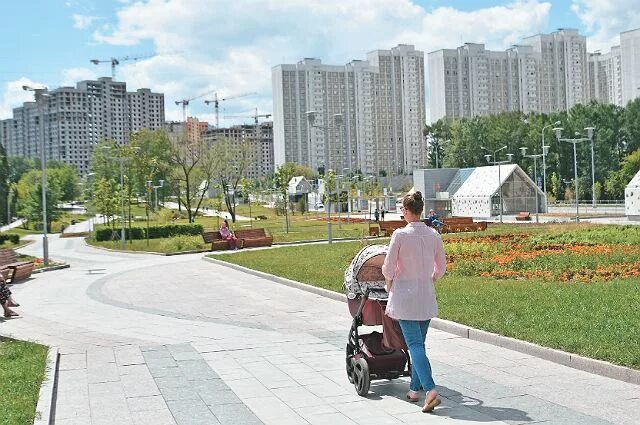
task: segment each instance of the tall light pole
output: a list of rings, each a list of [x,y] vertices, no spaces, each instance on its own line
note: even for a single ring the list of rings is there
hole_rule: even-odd
[[[164,180],[159,180],[159,185],[153,185],[152,187],[154,190],[155,197],[154,208],[156,211],[158,208],[158,196],[157,192],[158,188],[163,188],[164,186]]]
[[[561,137],[561,133],[562,129],[556,129],[556,136],[559,141],[570,143],[573,145],[574,161],[574,181],[575,191],[576,213],[576,223],[579,223],[579,186],[577,168],[577,153],[576,144],[582,142],[591,140],[583,137],[570,139]],[[575,134],[580,135],[580,132]]]
[[[508,158],[507,160],[499,161],[496,160],[497,153],[505,149],[507,149],[507,145],[506,145],[494,151],[493,154],[486,154],[485,157],[488,163],[498,166],[498,174],[499,192],[500,202],[499,219],[500,223],[503,223],[503,194],[501,176],[501,165],[506,164],[511,162],[513,154],[510,153],[506,154]],[[481,150],[490,151],[484,147],[481,146]]]
[[[545,131],[547,128],[554,127],[554,129],[561,125],[561,121],[556,121],[555,123],[544,126],[541,132],[542,138],[542,150],[543,154],[542,158],[543,178],[543,189],[545,201],[545,211],[548,211],[548,202],[546,180],[546,157],[548,152],[548,148],[545,148]]]
[[[120,177],[121,205],[121,249],[126,250],[125,209],[125,200],[124,177],[124,162],[128,161],[132,158],[123,156],[121,151],[119,148],[118,156],[107,156],[110,158],[119,161]],[[103,146],[103,150],[104,149],[108,151],[112,148],[109,146]],[[139,150],[139,148],[134,148],[135,151]]]
[[[339,125],[333,126],[326,126],[316,125],[315,123],[318,112],[312,110],[305,112],[310,128],[316,128],[322,130],[325,134],[331,130],[339,129]],[[325,204],[325,208],[327,211],[327,223],[328,243],[332,243],[332,233],[330,211],[330,201],[329,204],[329,208]],[[334,118],[337,124],[345,117],[341,114],[334,114]],[[331,190],[330,186],[326,180],[325,187],[325,192],[327,189],[330,196]],[[330,158],[326,158],[330,167]],[[346,138],[346,124],[344,134]],[[328,170],[325,174],[325,176],[328,175]],[[350,159],[350,149],[348,153]],[[340,220],[338,225],[341,226]]]
[[[536,189],[534,190],[535,196],[536,219],[536,223],[539,223],[539,203],[537,189],[538,188],[537,183],[537,159],[541,157],[544,159],[548,151],[549,146],[543,146],[543,153],[539,154],[534,154],[526,155],[527,147],[521,147],[520,149],[523,157],[530,158],[534,160],[534,181]]]
[[[591,163],[592,185],[592,205],[594,209],[597,203],[596,199],[595,188],[595,173],[594,150],[594,140],[593,138],[595,127],[585,127],[584,129],[587,133],[587,137],[591,142]]]
[[[347,167],[343,168],[343,172],[345,172],[345,176],[347,177],[347,223],[350,223],[350,214],[351,206],[350,197],[351,183],[352,179],[349,175],[350,171],[350,167]]]
[[[48,239],[47,199],[46,192],[46,163],[45,146],[44,123],[44,110],[43,106],[44,98],[50,96],[45,92],[49,89],[45,87],[41,88],[33,88],[24,84],[22,87],[24,91],[33,91],[34,93],[36,105],[38,109],[40,118],[40,144],[41,166],[41,187],[42,191],[41,195],[42,201],[43,227],[43,236],[42,240],[43,246],[43,262],[45,266],[49,266]]]

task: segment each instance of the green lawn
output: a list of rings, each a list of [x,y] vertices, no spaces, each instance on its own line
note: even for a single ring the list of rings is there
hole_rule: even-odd
[[[0,340],[0,423],[10,425],[24,425],[33,423],[41,383],[44,378],[47,351],[46,347],[32,343],[7,339],[8,340]]]
[[[494,226],[488,232],[480,234],[448,235],[444,237],[450,271],[438,284],[440,317],[485,330],[555,348],[640,369],[640,277],[637,273],[640,256],[636,241],[640,239],[640,228],[606,226],[544,226],[527,228],[506,226]],[[344,271],[355,254],[363,246],[358,242],[301,246],[258,251],[246,251],[233,255],[215,256],[219,259],[328,289],[341,293]],[[632,271],[623,275],[610,272],[619,269]],[[550,276],[535,276],[539,272]]]

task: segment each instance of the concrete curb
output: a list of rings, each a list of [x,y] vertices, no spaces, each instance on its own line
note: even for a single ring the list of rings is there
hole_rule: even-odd
[[[51,266],[33,270],[31,274],[37,274],[52,271],[70,268],[70,264],[58,264],[60,265]]]
[[[57,390],[58,369],[59,359],[59,351],[57,347],[50,347],[47,356],[45,372],[45,377],[41,386],[36,409],[36,417],[33,423],[35,425],[51,425],[55,416],[55,409]]]
[[[521,353],[594,374],[634,384],[640,385],[640,370],[636,370],[604,361],[593,359],[547,347],[486,331],[477,329],[459,323],[437,318],[430,320],[433,328],[465,338],[497,346]],[[204,260],[291,287],[309,292],[335,300],[345,302],[348,298],[343,294],[277,276],[245,267],[204,256]]]

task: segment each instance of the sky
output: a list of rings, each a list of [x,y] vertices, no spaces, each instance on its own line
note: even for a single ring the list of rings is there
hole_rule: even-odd
[[[260,114],[271,113],[271,68],[281,63],[294,63],[305,57],[316,57],[329,64],[344,64],[353,59],[364,59],[367,52],[377,49],[388,49],[398,44],[412,44],[426,53],[443,48],[454,48],[466,42],[486,43],[488,49],[504,49],[529,35],[564,28],[576,28],[587,37],[587,50],[606,52],[619,41],[619,32],[640,27],[640,0],[526,0],[502,1],[475,0],[70,0],[3,0],[0,32],[0,119],[11,118],[11,109],[32,98],[32,93],[22,91],[22,85],[56,87],[74,85],[77,81],[112,75],[109,63],[94,65],[89,60],[127,57],[143,57],[139,60],[123,62],[117,69],[117,79],[126,81],[129,91],[145,87],[165,94],[167,120],[181,120],[182,110],[174,101],[216,91],[220,97],[257,93],[221,104],[221,125],[253,121],[249,117],[257,107]],[[188,115],[214,123],[213,110],[202,101],[213,95],[207,95],[190,103]],[[226,116],[239,116],[247,118],[223,118]]]

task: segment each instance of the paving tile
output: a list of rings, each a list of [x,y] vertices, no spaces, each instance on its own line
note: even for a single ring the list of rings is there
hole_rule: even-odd
[[[126,399],[130,412],[134,412],[155,411],[165,409],[167,408],[165,401],[161,395],[153,395],[155,396],[134,397],[130,397]]]
[[[222,425],[259,425],[263,424],[248,407],[242,404],[216,404],[208,407]]]
[[[201,400],[197,399],[198,400],[181,400],[167,401],[167,404],[175,420],[178,425],[219,425],[220,423],[214,415],[205,404]]]
[[[133,423],[136,425],[176,425],[176,421],[175,421],[173,416],[166,406],[163,410],[152,410],[137,412],[132,413]]]

